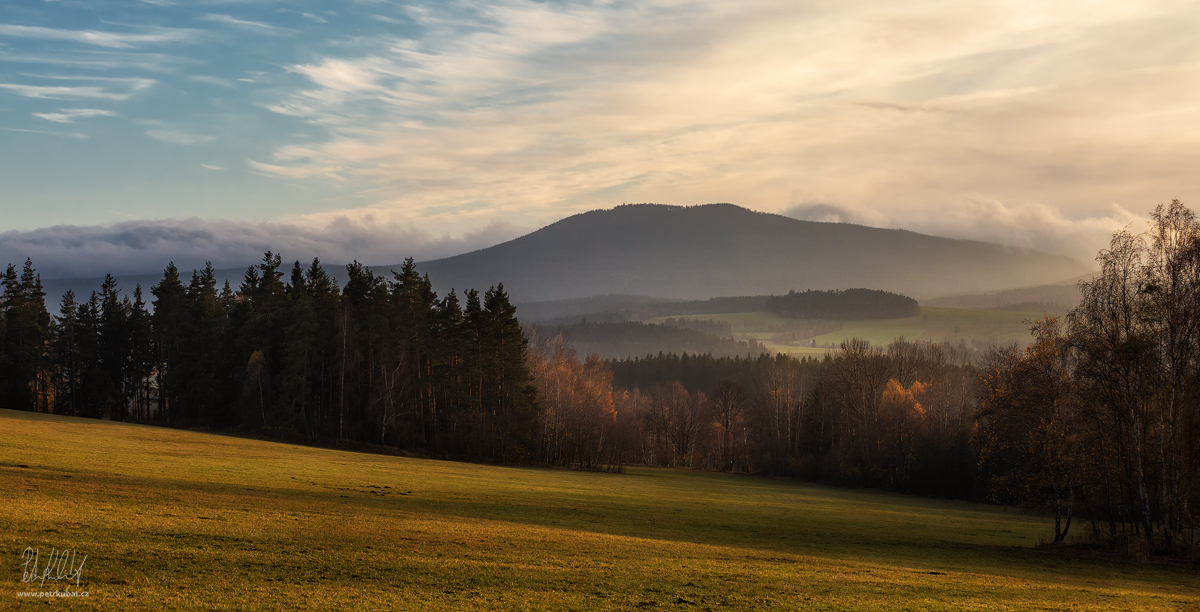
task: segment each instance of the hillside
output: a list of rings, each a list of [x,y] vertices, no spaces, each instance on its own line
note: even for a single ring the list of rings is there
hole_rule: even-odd
[[[22,585],[17,553],[27,547],[70,549],[88,557],[79,583],[88,600],[59,599],[54,608],[96,609],[378,610],[382,609],[513,610],[869,609],[874,610],[1193,609],[1200,604],[1200,577],[1191,567],[1115,563],[1102,558],[1072,557],[1033,545],[1050,529],[1049,519],[989,506],[678,469],[631,468],[627,474],[508,467],[353,453],[147,426],[0,410],[0,430],[8,434],[0,450],[0,546],[11,552],[7,599],[24,590],[74,590],[74,586],[48,580],[43,587]]]
[[[501,280],[515,301],[562,300],[604,294],[630,294],[682,299],[700,299],[726,295],[765,295],[789,290],[867,288],[888,290],[920,298],[956,293],[990,291],[1057,281],[1087,272],[1083,265],[1064,257],[981,242],[934,237],[903,230],[873,228],[849,224],[809,222],[723,204],[688,207],[642,204],[576,214],[525,236],[486,249],[420,264],[420,269],[430,274],[438,291],[464,287],[484,288]]]

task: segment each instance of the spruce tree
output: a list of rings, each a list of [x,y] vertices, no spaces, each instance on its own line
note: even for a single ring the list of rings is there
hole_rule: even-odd
[[[177,267],[171,261],[164,271],[162,280],[150,290],[154,297],[151,321],[156,366],[157,408],[156,418],[163,424],[175,424],[180,422],[175,410],[183,378],[178,367],[184,331],[183,326],[187,316],[185,307],[186,290],[181,281]]]

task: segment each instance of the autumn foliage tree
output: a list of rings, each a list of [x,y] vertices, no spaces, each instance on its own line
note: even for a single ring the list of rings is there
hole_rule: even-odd
[[[981,451],[981,464],[988,475],[992,498],[997,501],[1020,503],[1032,507],[1049,509],[1055,517],[1054,543],[1066,539],[1073,516],[1077,488],[1084,484],[1079,472],[1083,459],[1083,444],[1086,434],[1079,401],[1072,378],[1070,346],[1057,318],[1046,317],[1035,322],[1032,327],[1034,342],[1022,351],[1013,346],[992,349],[981,364],[981,377],[978,439]]]

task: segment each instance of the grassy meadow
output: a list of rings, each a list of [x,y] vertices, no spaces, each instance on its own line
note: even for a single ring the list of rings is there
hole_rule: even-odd
[[[1048,520],[994,507],[801,484],[790,481],[665,469],[634,468],[623,474],[492,466],[344,452],[203,433],[0,410],[0,544],[4,569],[2,608],[44,608],[45,602],[18,599],[21,549],[73,548],[89,556],[82,574],[90,599],[53,601],[54,607],[92,609],[502,609],[1119,610],[1200,610],[1200,573],[1193,567],[1143,566],[1066,554],[1035,545],[1051,531]]]
[[[1029,338],[1029,325],[1024,322],[1041,317],[1044,313],[980,309],[921,307],[921,313],[915,317],[881,320],[843,321],[838,329],[813,336],[797,330],[795,338],[804,342],[800,346],[772,340],[782,333],[786,334],[798,328],[798,321],[767,312],[693,315],[681,315],[676,318],[705,320],[710,319],[730,322],[737,340],[754,339],[772,351],[796,355],[822,355],[848,338],[857,337],[867,339],[874,345],[885,345],[902,336],[909,340],[949,341],[956,344],[960,341],[987,343],[1027,342]],[[666,317],[651,320],[660,324]]]

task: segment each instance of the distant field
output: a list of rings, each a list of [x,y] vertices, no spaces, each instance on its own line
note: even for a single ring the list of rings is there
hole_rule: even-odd
[[[822,355],[830,348],[836,347],[845,339],[853,337],[865,338],[875,345],[884,345],[901,336],[909,340],[931,340],[936,341],[992,343],[1028,342],[1030,326],[1023,321],[1041,318],[1042,312],[1020,312],[997,310],[921,307],[921,314],[915,317],[897,319],[841,322],[838,330],[812,336],[797,328],[797,321],[766,312],[701,315],[685,315],[678,318],[723,320],[732,324],[736,339],[743,340],[752,338],[766,345],[769,350],[802,355]],[[794,332],[797,344],[773,341],[779,334],[786,334],[790,337]],[[662,322],[666,317],[651,321]]]
[[[1192,568],[1146,567],[1064,555],[1034,546],[1051,528],[1046,520],[992,507],[799,484],[795,482],[665,469],[634,469],[622,475],[490,466],[340,452],[200,433],[0,410],[0,536],[7,601],[30,609],[41,604],[13,599],[20,577],[19,553],[25,546],[71,548],[89,556],[82,575],[91,599],[55,601],[64,608],[131,609],[710,609],[1033,610],[1200,609],[1200,574]]]

